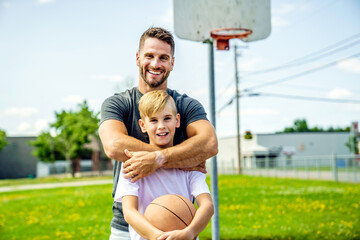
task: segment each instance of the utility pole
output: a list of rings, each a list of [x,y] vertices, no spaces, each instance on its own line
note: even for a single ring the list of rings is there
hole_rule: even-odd
[[[240,124],[240,105],[239,100],[240,102],[239,89],[239,85],[238,66],[237,59],[238,55],[237,50],[237,45],[235,45],[234,48],[234,56],[235,70],[235,74],[236,94],[236,112],[237,132],[237,145],[238,165],[238,174],[241,174],[242,172],[241,164],[242,160],[241,147],[241,143]]]

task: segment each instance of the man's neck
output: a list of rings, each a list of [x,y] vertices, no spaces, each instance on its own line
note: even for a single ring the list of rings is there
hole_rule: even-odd
[[[162,90],[166,91],[167,89],[167,81],[166,81],[161,85],[157,87],[154,88],[145,83],[141,78],[139,81],[139,83],[138,88],[141,93],[144,94],[151,91],[158,90]]]

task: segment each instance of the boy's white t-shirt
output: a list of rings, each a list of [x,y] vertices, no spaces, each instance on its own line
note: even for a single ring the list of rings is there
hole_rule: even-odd
[[[120,202],[122,197],[128,195],[138,196],[138,211],[143,215],[147,206],[157,197],[167,194],[178,194],[187,198],[191,201],[200,194],[205,193],[210,193],[208,186],[205,181],[206,175],[198,171],[186,171],[178,169],[166,169],[162,168],[158,169],[152,174],[133,183],[130,182],[130,179],[125,179],[122,171],[124,167],[121,167],[121,172],[119,178],[115,196],[115,201]],[[132,240],[137,240],[144,239],[137,233],[129,224],[129,231]]]

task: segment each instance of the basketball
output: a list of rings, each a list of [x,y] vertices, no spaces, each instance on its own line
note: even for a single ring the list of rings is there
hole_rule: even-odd
[[[145,211],[144,216],[157,228],[163,231],[179,230],[183,229],[190,224],[196,212],[196,208],[190,200],[183,196],[175,194],[166,194],[155,199],[149,204]]]

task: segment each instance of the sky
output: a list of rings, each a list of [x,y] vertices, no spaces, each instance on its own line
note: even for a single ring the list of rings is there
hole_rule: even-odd
[[[5,130],[8,136],[35,136],[49,128],[49,123],[55,122],[55,113],[64,110],[76,110],[79,103],[86,99],[92,110],[99,111],[104,100],[116,92],[124,90],[132,82],[133,87],[138,83],[138,71],[135,59],[139,37],[149,26],[161,26],[174,33],[173,2],[169,0],[149,0],[127,1],[105,0],[0,0],[0,129]],[[318,0],[272,0],[271,5],[271,34],[265,39],[247,43],[237,40],[230,40],[230,51],[215,51],[216,129],[218,137],[234,136],[236,132],[236,109],[234,103],[228,104],[235,94],[234,44],[239,47],[238,66],[241,96],[240,101],[240,118],[241,134],[248,130],[255,134],[276,132],[293,125],[295,119],[306,119],[309,127],[345,127],[360,119],[360,0]],[[181,39],[175,35],[175,66],[168,80],[168,87],[198,99],[209,113],[209,87],[208,44]]]

